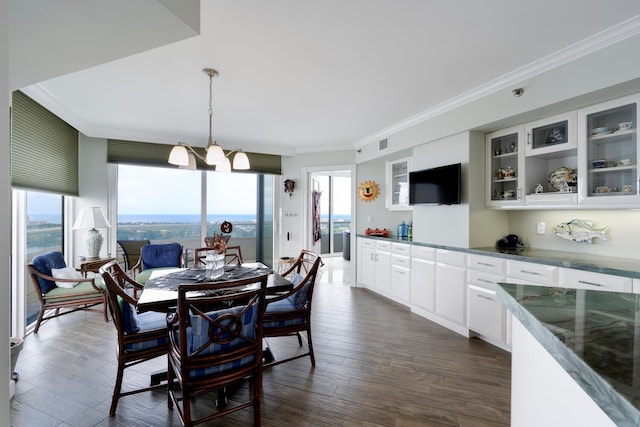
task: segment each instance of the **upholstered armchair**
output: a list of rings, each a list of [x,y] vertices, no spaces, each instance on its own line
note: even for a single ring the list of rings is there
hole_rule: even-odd
[[[140,257],[137,263],[133,268],[134,277],[137,282],[144,284],[154,271],[159,269],[176,268],[181,268],[185,266],[184,262],[183,249],[182,245],[178,243],[167,243],[165,244],[151,244],[145,245],[140,248]]]
[[[41,305],[40,311],[35,326],[34,333],[38,333],[40,327],[43,322],[52,318],[80,310],[89,310],[102,312],[106,321],[108,321],[107,312],[107,302],[106,289],[100,277],[83,277],[78,269],[67,266],[62,253],[58,251],[52,251],[34,257],[32,263],[28,264],[27,268]],[[93,309],[92,307],[103,303],[102,309]]]

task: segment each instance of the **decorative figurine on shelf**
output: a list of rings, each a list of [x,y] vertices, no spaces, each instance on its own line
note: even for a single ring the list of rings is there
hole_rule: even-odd
[[[544,191],[542,184],[538,183],[535,188],[535,194],[542,194]]]
[[[516,144],[513,141],[510,146],[511,152],[515,153],[517,148]]]

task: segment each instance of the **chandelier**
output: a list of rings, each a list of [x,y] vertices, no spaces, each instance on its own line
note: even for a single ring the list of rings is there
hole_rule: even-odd
[[[235,153],[233,157],[233,169],[238,170],[246,170],[250,169],[250,165],[249,160],[246,154],[240,150],[231,151],[225,155],[222,147],[213,140],[212,135],[213,110],[212,107],[212,85],[213,77],[218,76],[218,72],[211,68],[206,68],[202,71],[209,76],[209,108],[208,112],[209,118],[209,135],[207,147],[204,155],[199,153],[192,147],[186,143],[180,142],[172,148],[169,157],[168,162],[188,169],[196,170],[196,157],[208,165],[215,166],[215,171],[226,172],[231,172],[232,165],[228,157]]]

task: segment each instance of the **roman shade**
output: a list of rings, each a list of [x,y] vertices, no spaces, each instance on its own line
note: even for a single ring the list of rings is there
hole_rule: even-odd
[[[133,164],[133,165],[177,168],[177,166],[168,164],[169,153],[173,147],[173,145],[133,141],[108,139],[107,160],[110,163]],[[251,166],[251,170],[234,170],[234,173],[246,173],[269,174],[281,175],[281,156],[268,154],[245,152],[249,158]],[[201,162],[197,162],[197,170],[214,170],[216,169]]]
[[[50,192],[63,195],[78,196],[79,191],[78,168],[78,131],[20,91],[14,91],[12,98],[11,121],[11,180],[13,188]]]

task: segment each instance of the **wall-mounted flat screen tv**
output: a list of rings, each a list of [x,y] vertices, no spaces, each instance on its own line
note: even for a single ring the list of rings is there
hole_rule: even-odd
[[[415,205],[426,204],[449,205],[461,203],[461,164],[457,163],[433,168],[410,172],[409,177],[409,205]]]

